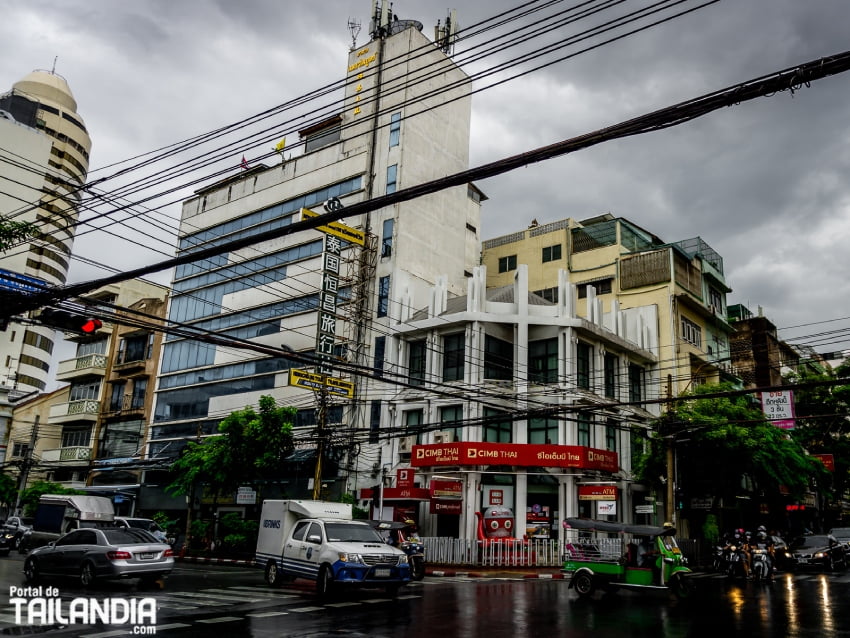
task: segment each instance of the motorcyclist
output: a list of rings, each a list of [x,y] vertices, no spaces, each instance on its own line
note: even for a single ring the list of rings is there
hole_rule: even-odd
[[[747,532],[742,528],[736,528],[724,547],[724,552],[732,552],[731,548],[735,546],[735,551],[741,552],[743,570],[746,578],[750,579],[750,554],[747,547]]]
[[[758,527],[756,535],[751,540],[750,549],[761,549],[766,550],[767,554],[768,576],[768,580],[773,581],[775,560],[774,553],[774,542],[770,535],[767,534],[766,526],[762,525]]]

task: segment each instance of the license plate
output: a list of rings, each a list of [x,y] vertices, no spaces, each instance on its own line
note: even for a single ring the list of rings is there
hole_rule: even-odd
[[[139,554],[139,558],[142,560],[150,560],[155,558],[155,553],[151,552],[146,552]]]
[[[376,568],[374,571],[374,576],[377,578],[389,578],[391,575],[391,570],[388,568]]]
[[[807,558],[799,558],[798,561],[800,563],[808,563],[809,561],[809,559]]]

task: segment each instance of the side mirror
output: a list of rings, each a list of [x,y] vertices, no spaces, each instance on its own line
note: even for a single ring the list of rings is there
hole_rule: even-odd
[[[310,543],[317,544],[321,544],[322,540],[320,535],[309,535],[306,540]]]

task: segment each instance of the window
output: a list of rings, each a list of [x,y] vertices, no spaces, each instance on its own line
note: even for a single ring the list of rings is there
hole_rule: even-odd
[[[556,287],[549,288],[533,291],[533,295],[534,294],[541,297],[546,300],[554,303],[558,303],[558,288]]]
[[[335,125],[324,127],[318,130],[304,134],[305,142],[305,152],[310,152],[327,145],[339,141],[341,130],[341,123],[336,123]]]
[[[585,412],[579,412],[577,420],[577,443],[579,446],[592,447],[592,415]]]
[[[683,316],[681,318],[681,338],[685,341],[695,346],[700,347],[701,345],[701,330],[700,326]]]
[[[389,147],[399,146],[400,132],[401,112],[391,114],[391,119],[389,133]]]
[[[484,379],[506,380],[510,381],[513,377],[513,365],[514,349],[512,343],[493,337],[489,335],[485,335],[484,374]]]
[[[72,384],[69,395],[69,402],[87,400],[94,400],[98,399],[100,390],[100,380],[84,384]]]
[[[423,409],[404,411],[404,422],[408,436],[416,434],[417,438],[417,443],[421,443],[422,441],[421,427],[424,421],[424,412]]]
[[[462,405],[453,405],[451,406],[445,406],[440,408],[440,422],[443,424],[461,423],[463,418],[463,410]],[[462,441],[463,425],[452,427],[441,427],[443,431],[451,432],[454,436],[455,441]]]
[[[86,428],[67,428],[62,431],[62,442],[61,447],[88,447],[90,444],[90,440],[91,430],[87,426]]]
[[[723,298],[720,292],[716,289],[712,287],[709,287],[708,294],[709,302],[709,306],[712,311],[717,314],[722,315],[723,313],[723,304],[722,300]]]
[[[111,391],[109,407],[110,411],[119,411],[123,409],[123,399],[126,385],[126,381],[120,381],[122,382],[113,383]]]
[[[151,357],[153,345],[153,333],[145,335],[139,335],[122,338],[119,342],[118,364],[132,362],[143,361]]]
[[[378,296],[377,317],[386,317],[388,314],[388,308],[390,288],[390,276],[384,276],[379,279],[378,292]]]
[[[144,408],[148,379],[144,377],[134,379],[132,400],[131,405],[131,409],[140,409]]]
[[[607,398],[617,398],[617,381],[618,359],[614,354],[606,353],[604,357],[604,393]]]
[[[487,420],[483,427],[483,441],[487,442],[506,443],[510,443],[512,439],[513,424],[508,414],[502,411],[490,408],[485,408],[484,415]]]
[[[443,381],[462,381],[464,378],[465,348],[465,335],[462,333],[452,335],[448,335],[443,338]]]
[[[589,390],[591,386],[591,363],[592,347],[586,343],[580,342],[577,344],[576,379],[576,383],[579,388]]]
[[[612,291],[612,286],[613,278],[606,279],[582,283],[577,284],[577,293],[578,298],[587,298],[587,287],[592,286],[595,290],[597,295],[606,294],[610,294]]]
[[[390,218],[383,221],[383,226],[381,248],[381,257],[390,257],[392,254],[392,247],[394,224],[394,219]]]
[[[605,435],[606,439],[606,449],[610,451],[617,452],[618,450],[618,439],[619,429],[616,420],[612,419],[608,419],[606,423]]]
[[[27,457],[29,454],[29,443],[13,443],[12,457]]]
[[[105,354],[107,350],[108,340],[106,339],[99,339],[95,341],[85,342],[81,342],[77,344],[76,353],[77,358],[83,357],[92,354]]]
[[[500,257],[498,263],[498,272],[501,273],[508,272],[516,269],[517,259],[517,255],[510,255],[512,256]]]
[[[529,371],[529,381],[533,383],[556,383],[558,379],[558,338],[552,338],[543,340],[529,342],[529,359],[528,363]]]
[[[396,192],[397,188],[397,170],[398,168],[396,164],[390,165],[387,169],[387,173],[386,194],[390,194]]]
[[[532,444],[558,444],[559,438],[559,420],[555,418],[531,418],[528,423],[528,442]]]
[[[408,383],[419,386],[424,385],[426,366],[426,344],[425,340],[409,342],[408,377]]]
[[[372,400],[370,407],[370,419],[369,442],[372,443],[378,443],[379,439],[379,435],[381,414],[381,400]]]
[[[384,363],[386,344],[386,336],[380,336],[375,339],[374,361],[373,368],[376,375],[383,378]]]
[[[629,364],[628,372],[629,386],[629,402],[638,402],[643,400],[644,368],[634,364]]]
[[[545,263],[552,261],[556,261],[562,259],[562,245],[560,244],[542,248],[542,262]]]

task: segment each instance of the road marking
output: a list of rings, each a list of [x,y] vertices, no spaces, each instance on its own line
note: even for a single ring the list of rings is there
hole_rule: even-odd
[[[213,588],[211,589],[205,589],[201,591],[212,593],[222,593],[236,595],[249,594],[253,596],[260,596],[265,598],[274,599],[292,597],[295,595],[278,594],[274,592],[264,591],[256,591],[245,588],[244,592],[237,590],[239,588]]]
[[[289,610],[290,612],[303,613],[315,611],[321,611],[324,607],[311,606],[307,606],[309,607],[293,608]]]
[[[356,602],[342,602],[338,603],[330,603],[325,605],[325,607],[332,607],[337,608],[353,606],[358,606],[362,603]]]
[[[288,615],[289,612],[281,611],[273,611],[275,612],[254,613],[246,614],[247,617],[260,618],[271,617],[275,616]]]
[[[161,625],[157,625],[156,628],[158,632],[164,630],[178,629],[182,628],[191,627],[191,625],[183,623],[170,623],[172,624]]]
[[[260,602],[262,599],[247,597],[243,595],[208,594],[201,592],[174,592],[172,596],[178,596],[186,598],[191,598],[210,599],[241,603],[248,602]],[[237,594],[237,592],[232,593]]]
[[[220,617],[208,619],[203,619],[196,621],[199,623],[210,624],[240,621],[244,619],[242,617],[228,616]]]

